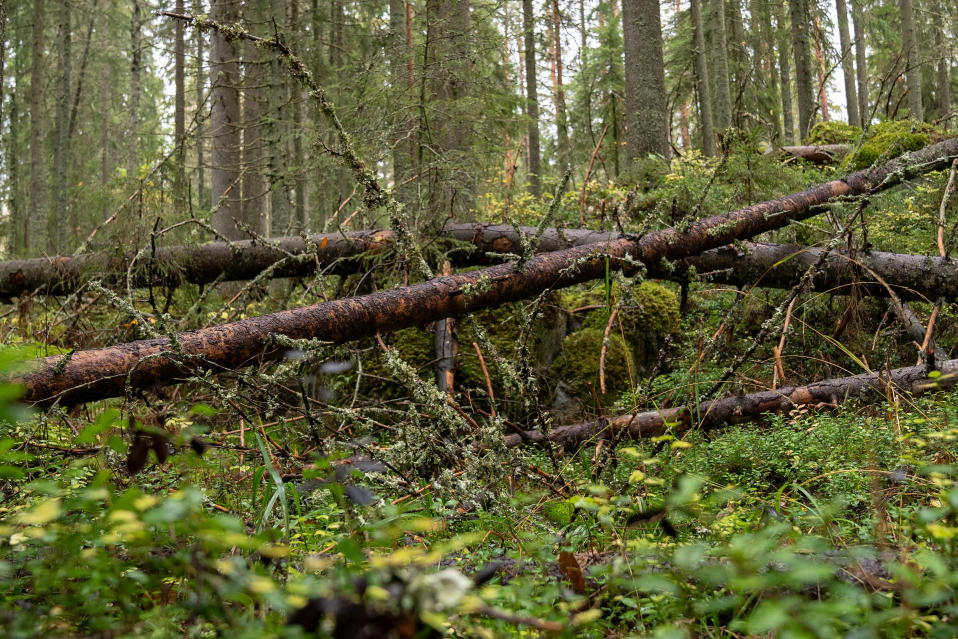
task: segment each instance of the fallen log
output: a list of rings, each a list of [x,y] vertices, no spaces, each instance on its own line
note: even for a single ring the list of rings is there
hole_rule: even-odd
[[[324,268],[345,275],[361,268],[357,258],[386,250],[393,245],[393,233],[385,229],[311,236],[308,242],[299,236],[270,240],[270,244],[254,240],[231,243],[217,242],[191,246],[177,246],[158,249],[152,269],[136,268],[131,274],[131,286],[175,286],[184,282],[203,284],[215,281],[250,280],[269,268],[269,278],[304,277]],[[958,298],[958,263],[950,258],[872,251],[853,260],[833,250],[812,281],[812,289],[840,294],[847,293],[851,285],[859,285],[862,295],[887,297],[888,289],[871,274],[877,275],[903,299],[933,300],[939,297]],[[649,277],[680,281],[687,280],[690,266],[709,283],[789,289],[818,259],[823,249],[794,245],[742,242],[686,258],[678,265],[657,263],[650,268]],[[14,297],[31,290],[55,295],[69,293],[93,277],[106,278],[105,286],[122,284],[130,261],[126,258],[87,255],[77,257],[37,258],[0,262],[0,297]],[[534,235],[537,229],[500,224],[463,223],[449,225],[441,234],[445,238],[469,245],[453,248],[449,259],[458,266],[495,263],[490,254],[519,254],[522,250],[522,237]],[[626,234],[578,229],[559,230],[549,227],[542,236],[538,252],[552,252],[569,248],[624,239]],[[288,254],[295,257],[278,265]]]
[[[886,283],[901,299],[932,301],[943,295],[946,299],[958,299],[958,262],[947,258],[873,251],[859,255],[853,259],[839,252],[831,251],[815,274],[811,284],[813,290],[847,294],[853,284],[858,286],[860,294],[886,298],[889,293]],[[685,260],[685,264],[693,267],[707,281],[744,287],[790,288],[818,261],[823,249],[797,246],[745,242],[739,245],[722,247]],[[652,276],[679,280],[683,275],[682,270],[673,270],[671,274],[653,270]]]
[[[416,285],[289,310],[175,335],[171,338],[155,338],[35,360],[33,371],[13,379],[25,387],[24,401],[40,405],[79,403],[123,395],[125,390],[177,383],[203,371],[217,373],[249,365],[264,359],[280,359],[285,351],[272,337],[278,334],[293,339],[315,339],[337,343],[457,316],[533,296],[551,288],[559,288],[605,277],[609,269],[626,269],[640,262],[650,267],[665,259],[676,260],[787,225],[792,220],[808,218],[816,213],[814,207],[834,198],[878,191],[907,177],[946,166],[958,153],[958,137],[898,158],[882,166],[819,185],[788,196],[695,222],[682,232],[670,227],[638,238],[627,237],[531,257],[520,269],[515,264],[503,264],[462,274],[439,277]]]
[[[598,437],[609,437],[635,439],[658,436],[667,432],[680,433],[694,427],[706,430],[726,425],[754,421],[768,413],[780,412],[800,407],[821,405],[834,406],[851,398],[874,392],[884,395],[890,383],[897,392],[908,392],[914,394],[946,388],[958,381],[958,359],[942,362],[939,367],[940,377],[929,380],[925,366],[914,366],[895,369],[887,373],[868,373],[847,377],[829,379],[798,387],[783,387],[778,389],[722,398],[695,405],[623,415],[610,420],[602,420],[557,427],[550,432],[549,439],[555,444],[571,448]],[[539,430],[506,436],[506,446],[513,447],[526,443],[545,443],[545,437]]]
[[[842,156],[846,155],[852,150],[852,145],[848,144],[827,144],[823,145],[809,145],[774,147],[766,151],[765,155],[773,155],[777,153],[781,153],[790,157],[799,158],[817,164],[824,164],[833,162]]]

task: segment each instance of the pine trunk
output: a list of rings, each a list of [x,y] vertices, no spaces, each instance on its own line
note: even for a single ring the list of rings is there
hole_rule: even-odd
[[[173,196],[176,209],[181,212],[187,208],[185,161],[185,111],[186,97],[185,74],[185,24],[179,20],[174,20],[174,141],[176,159]],[[185,13],[185,0],[176,0],[175,9],[177,13],[181,14]]]
[[[541,196],[541,157],[539,131],[539,110],[537,92],[535,41],[535,20],[532,0],[522,0],[523,11],[524,55],[526,90],[526,115],[528,120],[527,143],[529,192],[536,197]]]

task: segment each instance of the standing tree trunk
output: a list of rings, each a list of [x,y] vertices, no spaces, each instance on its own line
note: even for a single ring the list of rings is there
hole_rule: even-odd
[[[239,45],[244,51],[242,104],[242,172],[241,183],[233,188],[240,191],[240,219],[247,220],[268,219],[269,205],[269,184],[267,178],[264,126],[266,107],[269,57],[270,53],[247,42]],[[248,24],[260,28],[270,23],[266,6],[270,0],[246,0],[243,16]],[[265,230],[265,223],[257,226]]]
[[[714,71],[712,75],[714,79],[715,119],[715,125],[721,136],[731,123],[731,109],[730,82],[728,56],[728,42],[725,21],[725,0],[708,0],[711,7],[710,16],[710,25],[712,29],[712,44]]]
[[[0,128],[2,128],[3,116],[4,73],[6,44],[6,37],[7,15],[6,0],[0,0]]]
[[[106,193],[113,167],[113,158],[110,143],[110,119],[113,91],[111,80],[112,72],[112,65],[109,60],[105,60],[103,66],[100,99],[100,118],[101,136],[100,140],[101,166],[101,187]],[[110,216],[109,204],[105,203],[101,212],[101,218],[105,220]]]
[[[249,235],[236,225],[242,218],[239,178],[240,174],[240,130],[239,73],[236,46],[216,30],[211,33],[211,174],[211,194],[214,211],[211,224],[215,230],[229,240],[244,239]],[[237,16],[233,0],[214,0],[211,9],[211,17],[224,25],[236,22]]]
[[[852,9],[852,16],[854,31],[856,61],[857,93],[860,117],[860,125],[865,129],[869,123],[869,117],[867,73],[867,56],[865,44],[865,26],[862,6],[863,0],[850,0]]]
[[[763,111],[762,115],[769,121],[768,132],[773,145],[780,146],[784,144],[784,130],[779,105],[778,74],[774,58],[774,44],[776,36],[773,26],[769,3],[765,0],[750,0],[749,12],[752,17],[752,45],[754,54],[753,63],[753,82],[760,82],[764,79],[765,84],[761,101]]]
[[[814,44],[815,50],[816,66],[818,73],[818,99],[822,121],[826,122],[830,120],[830,115],[828,105],[826,85],[827,79],[825,64],[825,58],[823,36],[817,6],[812,14],[812,21],[814,29]]]
[[[176,20],[174,25],[174,139],[176,160],[174,182],[174,205],[177,210],[182,211],[186,208],[185,144],[185,53],[184,30],[185,26],[182,21]],[[184,0],[176,0],[175,11],[182,15],[185,11],[185,5]]]
[[[715,139],[711,106],[711,95],[701,7],[701,0],[691,0],[691,15],[693,31],[694,51],[693,65],[694,69],[695,90],[698,98],[699,130],[701,134],[703,154],[710,157],[715,155]]]
[[[287,107],[289,95],[284,62],[271,52],[268,57],[273,61],[269,66],[267,88],[269,115],[267,128],[269,155],[269,171],[270,215],[269,226],[264,223],[263,228],[274,234],[285,235],[289,233],[292,224],[289,195],[288,164],[287,160],[289,156],[288,141]],[[271,0],[268,4],[271,28],[278,28],[280,33],[287,32],[287,21],[286,0]]]
[[[778,53],[779,82],[781,94],[781,99],[784,135],[783,140],[785,144],[795,143],[795,130],[791,92],[791,86],[790,63],[788,54],[789,38],[786,25],[786,17],[784,5],[784,0],[779,0],[776,4],[776,45]]]
[[[563,82],[563,67],[561,21],[561,15],[558,0],[552,0],[552,21],[553,45],[555,74],[554,79],[555,83],[554,90],[557,124],[557,136],[558,152],[560,168],[564,171],[570,161],[569,155],[570,149],[568,127],[568,119]]]
[[[950,56],[946,46],[946,41],[944,27],[944,8],[940,0],[935,0],[933,16],[934,28],[934,49],[939,57],[937,68],[937,87],[939,99],[939,116],[943,116],[951,111],[950,68]]]
[[[392,94],[397,105],[393,109],[397,114],[397,126],[394,136],[397,140],[393,147],[392,155],[394,192],[398,200],[408,208],[411,204],[412,189],[402,183],[411,175],[412,158],[408,145],[399,141],[412,135],[410,118],[407,109],[402,106],[408,98],[407,56],[406,51],[405,26],[406,4],[405,0],[389,0],[389,36],[386,54],[389,65],[389,74]]]
[[[7,200],[10,212],[10,218],[13,226],[12,233],[13,253],[19,255],[24,252],[23,242],[25,226],[27,222],[21,197],[21,187],[19,178],[21,161],[19,126],[20,116],[20,104],[17,90],[10,93],[10,103],[8,115],[11,125],[7,135],[5,148],[7,153],[6,170],[8,174],[8,183]],[[22,57],[17,55],[14,59],[13,77],[15,86],[22,86]],[[15,50],[22,46],[20,38],[16,37],[12,45]]]
[[[292,165],[290,169],[294,193],[292,221],[291,225],[294,231],[304,231],[308,228],[307,187],[305,176],[305,155],[303,147],[303,109],[301,85],[297,82],[291,82],[290,87],[290,102],[289,107],[292,112]],[[302,45],[300,17],[300,0],[289,0],[289,28],[294,31],[294,36],[298,47]]]
[[[541,166],[539,128],[539,113],[536,80],[535,43],[535,26],[532,0],[523,0],[523,19],[526,95],[526,113],[528,121],[528,140],[527,150],[529,159],[528,166],[529,192],[536,197],[541,196]]]
[[[72,39],[71,2],[60,2],[57,51],[58,79],[55,127],[54,163],[53,170],[54,197],[52,215],[53,228],[48,237],[48,250],[53,254],[62,254],[65,249],[68,216],[67,179],[70,140],[69,131],[69,112],[71,93],[71,47]]]
[[[25,227],[24,247],[27,252],[39,252],[43,244],[46,227],[46,173],[44,159],[44,72],[44,38],[45,0],[34,0],[34,8],[32,25],[30,99],[31,156],[30,163],[30,189],[32,213]]]
[[[205,197],[206,188],[204,146],[204,119],[200,110],[204,108],[204,103],[206,99],[205,92],[204,57],[204,36],[202,30],[196,29],[194,35],[195,39],[196,57],[195,77],[196,121],[195,125],[197,173],[196,197],[201,208],[211,205]],[[203,10],[202,0],[193,0],[193,15],[200,15]]]
[[[740,89],[744,87],[748,81],[748,56],[741,4],[741,0],[726,0],[726,14],[729,36],[728,40],[730,56],[730,66],[732,82],[735,88],[734,92],[737,96]],[[733,112],[733,119],[737,119],[740,115]],[[759,78],[755,78],[753,82],[759,82]]]
[[[132,0],[132,6],[130,36],[130,53],[131,65],[130,96],[128,105],[129,111],[129,127],[130,135],[126,146],[127,152],[126,164],[128,178],[136,178],[138,174],[139,162],[139,128],[141,85],[141,17],[140,0]]]
[[[799,142],[804,141],[810,129],[814,107],[814,92],[812,70],[809,52],[811,44],[809,37],[810,18],[808,0],[789,0],[791,37],[795,60],[797,97],[799,117]]]
[[[630,166],[636,160],[653,154],[670,159],[671,153],[668,125],[667,101],[664,72],[664,63],[659,0],[623,0],[622,11],[624,37],[627,156]]]
[[[846,0],[836,0],[837,19],[841,51],[841,60],[846,98],[846,105],[848,124],[861,127],[861,118],[856,87],[856,80],[854,74],[854,60],[848,22],[848,12]]]
[[[912,118],[920,121],[924,118],[921,91],[921,72],[919,60],[912,0],[899,0],[899,5],[901,16],[903,54],[906,62],[905,77],[908,96],[908,107]]]

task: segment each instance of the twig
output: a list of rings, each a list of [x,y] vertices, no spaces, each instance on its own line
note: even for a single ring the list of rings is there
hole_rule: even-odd
[[[611,313],[603,334],[603,340],[599,362],[599,375],[600,391],[603,396],[606,392],[605,377],[605,364],[611,330],[618,315],[618,307],[616,306]]]
[[[473,342],[473,345],[478,357],[481,369],[485,379],[490,400],[490,409],[491,417],[496,417],[496,411],[494,403],[495,399],[493,391],[493,387],[491,381],[483,355],[477,342]]]
[[[596,158],[601,147],[602,142],[607,132],[610,125],[607,123],[602,131],[591,155],[580,194],[579,205],[579,218],[580,224],[585,224],[584,210],[586,190]]]

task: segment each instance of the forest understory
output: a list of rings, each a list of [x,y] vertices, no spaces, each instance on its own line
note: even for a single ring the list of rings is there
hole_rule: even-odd
[[[253,193],[224,226],[233,187],[247,194],[246,168],[233,174],[207,209],[197,208],[181,165],[187,134],[167,156],[119,181],[113,208],[65,231],[48,217],[49,251],[27,250],[33,221],[4,213],[0,294],[0,630],[8,637],[656,637],[951,637],[958,634],[958,262],[958,139],[949,103],[938,119],[877,117],[865,129],[800,111],[807,133],[788,145],[771,122],[752,122],[737,96],[734,122],[700,135],[704,148],[651,149],[612,179],[599,179],[597,163],[618,163],[619,149],[602,147],[608,125],[576,162],[556,155],[554,167],[517,174],[518,149],[466,205],[448,156],[402,182],[395,157],[389,180],[358,123],[273,20],[273,33],[186,10],[182,1],[156,15],[182,38],[191,30],[264,61],[269,72],[295,85],[285,95],[327,128],[316,143],[341,194],[314,234],[299,182],[280,203],[271,163]],[[411,4],[390,3],[390,24],[413,43]],[[288,205],[286,235],[255,227]],[[549,41],[553,77],[561,89],[561,36]],[[457,14],[428,3],[453,25]]]

